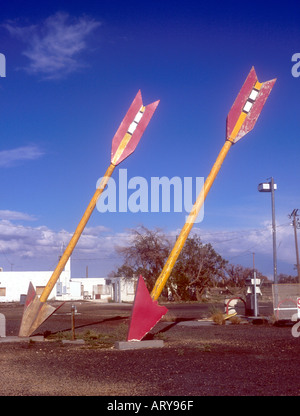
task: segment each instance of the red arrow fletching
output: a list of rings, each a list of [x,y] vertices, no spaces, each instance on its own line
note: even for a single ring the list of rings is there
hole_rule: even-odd
[[[58,307],[54,307],[46,303],[40,302],[39,298],[36,294],[34,287],[31,282],[30,282],[26,299],[21,323],[19,333],[19,337],[28,337],[44,322],[58,309],[65,303],[63,301]]]
[[[134,151],[138,143],[158,105],[160,101],[157,101],[144,107],[142,114],[138,115],[143,106],[142,100],[141,91],[139,90],[129,109],[119,127],[112,141],[111,156],[111,162],[116,165],[123,161],[126,158]],[[122,151],[120,153],[120,146],[122,141],[127,133],[131,136],[128,141],[128,142]],[[138,120],[137,124],[132,134],[130,133],[131,129],[130,128],[134,120]],[[115,161],[116,155],[118,151],[117,159]]]
[[[239,140],[246,134],[253,129],[254,126],[269,95],[276,80],[274,79],[263,83],[259,83],[257,77],[254,67],[253,66],[237,97],[227,117],[226,124],[226,139],[235,143]],[[235,137],[231,137],[237,123],[242,113],[245,113],[245,119]],[[259,85],[258,89],[254,88],[257,84]]]
[[[158,305],[158,302],[152,299],[149,293],[145,283],[142,276],[140,276],[137,285],[134,303],[132,309],[128,333],[127,337],[127,341],[140,341],[157,323],[168,311],[166,307]]]

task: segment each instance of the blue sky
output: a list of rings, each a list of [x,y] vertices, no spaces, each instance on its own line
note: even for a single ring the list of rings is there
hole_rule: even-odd
[[[273,176],[278,186],[276,193],[276,217],[279,273],[294,273],[295,254],[293,230],[287,215],[300,206],[299,181],[300,120],[299,113],[300,78],[292,76],[292,55],[300,52],[299,2],[263,2],[151,1],[145,4],[135,1],[64,1],[24,2],[11,0],[0,6],[0,52],[6,57],[6,77],[0,78],[0,116],[1,140],[0,155],[1,191],[0,222],[0,264],[7,270],[54,269],[63,244],[67,244],[94,192],[97,180],[103,175],[110,162],[111,141],[132,100],[140,88],[146,105],[159,99],[160,103],[135,152],[118,167],[127,170],[128,179],[139,176],[151,181],[151,177],[206,177],[224,142],[226,117],[251,67],[255,67],[259,81],[278,79],[253,131],[232,148],[205,202],[204,219],[192,229],[231,262],[252,267],[252,253],[255,252],[256,267],[268,276],[272,276],[271,197],[257,192],[257,185]],[[173,237],[183,226],[186,213],[100,213],[96,209],[74,252],[72,265],[74,277],[83,276],[88,265],[90,276],[104,276],[121,262],[113,247],[127,241],[128,230],[142,224],[150,228],[159,227]],[[117,167],[113,177],[117,181],[119,173]]]

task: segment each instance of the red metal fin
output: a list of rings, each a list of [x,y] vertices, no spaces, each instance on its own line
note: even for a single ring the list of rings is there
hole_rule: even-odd
[[[36,292],[32,283],[31,281],[29,284],[29,285],[27,294],[25,302],[24,309],[25,310],[31,302],[32,302],[36,295]]]
[[[226,124],[226,138],[234,143],[241,139],[247,133],[252,130],[272,89],[276,79],[271,80],[263,83],[259,83],[256,74],[254,67],[253,66],[237,97],[227,117]],[[237,133],[237,127],[234,136],[236,137],[231,137],[231,135],[237,124],[239,129]],[[242,113],[244,117],[242,120],[242,124],[239,120]],[[253,100],[251,96],[255,97]]]
[[[122,121],[112,141],[111,155],[111,159],[112,161],[114,155],[118,148],[120,143],[127,131],[130,124],[141,107],[142,105],[142,100],[141,91],[139,90],[130,107]]]
[[[34,287],[31,282],[30,282],[26,299],[23,314],[19,332],[19,337],[28,337],[44,322],[58,309],[66,302],[62,302],[58,307],[54,307],[46,303],[40,302],[39,298],[36,294]]]
[[[242,87],[231,108],[228,114],[226,122],[226,138],[229,138],[235,126],[245,104],[247,99],[249,96],[253,87],[257,81],[257,76],[254,67],[252,67]]]
[[[114,163],[116,165],[120,163],[132,153],[135,149],[153,114],[159,102],[157,101],[153,103],[146,106],[141,119],[127,144],[122,153],[117,159]],[[139,90],[129,109],[119,127],[112,141],[111,156],[111,162],[112,162],[121,142],[123,139],[135,117],[143,105],[142,100],[141,91]]]
[[[142,276],[140,276],[138,282],[136,290],[135,298],[132,310],[128,333],[127,341],[140,341],[157,323],[167,312],[168,310],[166,307],[158,305],[157,301],[154,301],[151,297]]]
[[[134,151],[142,136],[157,107],[160,101],[156,101],[146,106],[145,109],[143,116],[132,136],[122,155],[118,160],[118,164],[121,162],[130,155]]]
[[[263,83],[261,87],[257,98],[253,106],[249,112],[247,117],[235,139],[235,143],[242,138],[242,137],[253,129],[256,123],[264,105],[277,79],[274,79]]]

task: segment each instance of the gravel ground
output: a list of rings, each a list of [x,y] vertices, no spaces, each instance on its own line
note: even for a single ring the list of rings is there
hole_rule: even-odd
[[[69,310],[71,306],[61,308],[59,314],[50,318],[40,329],[53,331],[47,342],[0,343],[0,357],[1,369],[0,376],[1,396],[101,396],[110,397],[133,396],[154,397],[231,396],[300,396],[300,340],[292,335],[291,326],[278,327],[266,322],[259,324],[238,324],[199,326],[189,326],[179,321],[183,319],[199,319],[205,314],[201,306],[195,309],[195,305],[177,306],[170,307],[167,320],[158,324],[149,336],[164,340],[164,348],[122,351],[114,348],[114,341],[125,340],[131,306],[126,305],[112,306],[103,306],[92,302],[77,306],[78,312],[76,316],[76,337],[88,332],[89,340],[84,345],[64,344],[52,333],[68,328],[70,320]],[[7,324],[7,335],[17,335],[23,308],[15,304],[0,306],[0,312],[6,314]]]

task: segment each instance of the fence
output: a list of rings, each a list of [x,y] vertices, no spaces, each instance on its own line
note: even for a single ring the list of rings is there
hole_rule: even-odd
[[[300,319],[300,315],[298,311],[300,311],[300,284],[274,284],[272,287],[273,297],[273,301],[274,313],[276,320],[287,320],[296,321]]]

